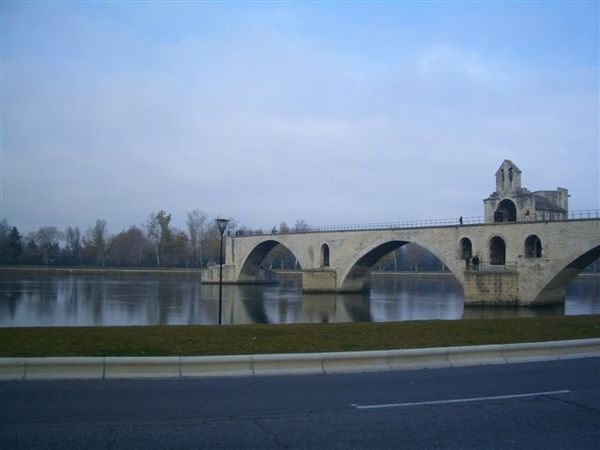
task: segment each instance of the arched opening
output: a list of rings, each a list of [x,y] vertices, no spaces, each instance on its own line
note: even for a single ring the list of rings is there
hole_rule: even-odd
[[[323,244],[321,248],[321,257],[322,267],[329,267],[330,263],[330,250],[328,245],[327,244]]]
[[[369,288],[368,277],[372,266],[383,257],[407,243],[403,241],[391,241],[378,246],[371,250],[360,258],[354,265],[345,278],[342,291],[355,291],[368,290]]]
[[[564,301],[565,293],[568,286],[584,269],[593,264],[596,260],[600,260],[600,245],[591,249],[573,261],[555,275],[550,281],[537,295],[533,303],[537,305],[560,303]]]
[[[246,282],[250,283],[255,282],[275,281],[274,270],[301,269],[297,260],[293,253],[286,247],[274,240],[263,241],[250,252],[243,265],[238,278],[238,282]]]
[[[472,243],[470,239],[466,237],[461,239],[460,244],[460,255],[462,259],[472,258]]]
[[[495,236],[490,240],[489,253],[489,261],[491,265],[505,265],[506,261],[506,246],[505,242],[501,237]]]
[[[499,204],[494,214],[494,222],[515,222],[516,220],[517,212],[515,204],[509,199],[503,199]]]
[[[525,243],[525,247],[524,252],[526,258],[541,258],[542,254],[542,246],[541,241],[537,235],[531,235],[527,237]]]
[[[435,255],[427,249],[416,244],[405,241],[390,241],[373,248],[357,260],[345,276],[342,285],[342,291],[353,292],[368,290],[370,286],[370,276],[372,268],[376,273],[385,272],[436,272],[449,270],[445,264]]]

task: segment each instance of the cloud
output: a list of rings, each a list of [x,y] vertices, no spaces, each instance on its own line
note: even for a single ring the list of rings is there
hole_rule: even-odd
[[[521,167],[526,188],[551,189],[558,185],[573,189],[573,204],[593,208],[597,204],[598,94],[597,68],[569,71],[540,70],[508,56],[514,52],[430,38],[417,45],[376,40],[358,48],[355,40],[335,40],[328,32],[309,33],[268,20],[267,16],[247,26],[245,18],[223,19],[228,25],[209,31],[190,29],[164,39],[123,26],[107,34],[112,18],[100,23],[81,18],[83,26],[73,32],[75,50],[63,41],[46,44],[56,57],[43,59],[32,49],[17,56],[18,40],[9,40],[3,79],[3,110],[4,214],[12,223],[31,229],[44,225],[88,225],[98,217],[107,219],[112,232],[146,220],[149,212],[164,209],[173,213],[175,224],[183,228],[186,212],[199,207],[210,215],[227,215],[254,228],[303,219],[312,224],[387,221],[483,214],[482,199],[494,189],[494,170],[507,157]],[[87,50],[97,52],[83,58]]]
[[[502,74],[499,68],[488,59],[473,49],[446,45],[440,45],[425,49],[418,59],[416,66],[416,73],[420,76],[440,76],[444,77],[456,75],[469,78],[469,81],[485,81],[501,79]]]

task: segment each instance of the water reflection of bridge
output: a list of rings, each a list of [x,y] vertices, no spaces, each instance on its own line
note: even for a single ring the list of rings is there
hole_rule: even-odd
[[[267,323],[326,323],[365,322],[372,321],[369,295],[365,293],[341,294],[324,293],[307,296],[303,296],[301,290],[286,289],[280,289],[276,286],[238,285],[240,286],[226,286],[226,298],[224,308],[225,323],[240,324]]]
[[[367,293],[333,293],[305,294],[301,292],[301,274],[291,277],[286,274],[279,286],[260,286],[252,285],[240,286],[230,285],[225,287],[226,297],[226,322],[237,324],[266,323],[330,323],[353,322],[374,322],[441,319],[447,320],[495,318],[534,317],[564,315],[566,311],[565,305],[534,309],[496,306],[492,307],[477,308],[465,307],[462,290],[459,284],[452,276],[435,274],[427,275],[402,275],[386,273],[377,273],[373,275],[374,289]],[[586,314],[593,313],[593,309],[598,307],[597,302],[585,301],[588,309],[578,312]],[[573,308],[573,298],[569,303]]]

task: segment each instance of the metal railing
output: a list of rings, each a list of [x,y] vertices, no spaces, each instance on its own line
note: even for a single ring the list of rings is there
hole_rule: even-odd
[[[517,262],[507,262],[502,265],[493,264],[489,263],[479,263],[477,270],[472,265],[466,270],[469,272],[517,272]]]
[[[318,226],[307,226],[300,229],[293,229],[283,232],[278,230],[275,234],[270,231],[254,232],[246,232],[243,234],[236,234],[236,236],[279,234],[296,234],[307,233],[330,232],[358,231],[427,228],[468,225],[486,225],[485,216],[474,216],[472,217],[463,217],[462,221],[458,218],[434,219],[391,222],[382,222],[359,224],[349,224]],[[516,222],[517,223],[530,222],[552,222],[570,220],[579,220],[600,219],[600,210],[586,210],[572,211],[567,214],[567,218],[556,215],[552,216],[540,214],[534,214]],[[514,222],[502,222],[494,224],[509,223],[516,223]]]
[[[587,210],[573,211],[568,213],[568,216],[569,220],[597,219],[600,218],[600,209],[595,209],[597,210]]]
[[[477,217],[471,217],[463,218],[461,222],[458,218],[444,219],[439,219],[417,220],[397,222],[385,222],[362,224],[350,224],[326,226],[310,226],[307,231],[312,232],[339,231],[357,231],[366,230],[389,229],[427,228],[433,227],[452,226],[483,224],[486,219],[482,216]]]

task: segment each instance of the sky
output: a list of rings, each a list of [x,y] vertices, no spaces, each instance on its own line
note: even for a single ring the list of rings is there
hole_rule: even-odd
[[[314,226],[483,216],[483,200],[495,190],[494,174],[504,159],[510,159],[521,169],[523,186],[531,190],[570,189],[570,210],[600,209],[599,117],[599,3],[594,1],[466,2],[318,2],[3,1],[1,5],[0,217],[25,233],[46,226],[86,228],[103,218],[112,234],[147,221],[149,213],[164,210],[172,214],[172,225],[185,230],[186,214],[197,208],[211,217],[224,216],[250,228],[269,229],[285,220],[290,226],[300,219]]]

